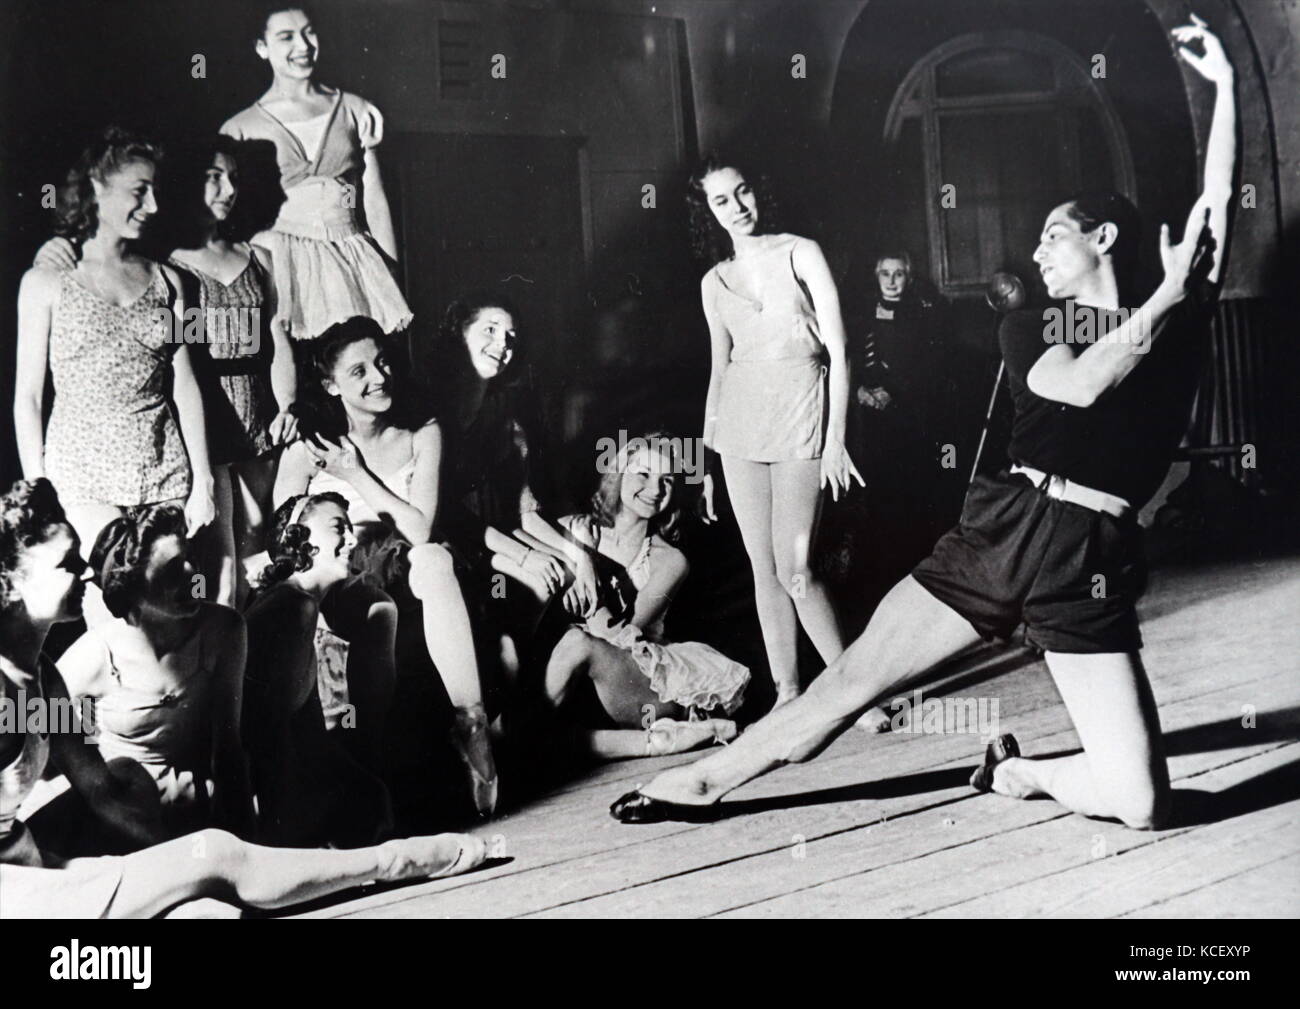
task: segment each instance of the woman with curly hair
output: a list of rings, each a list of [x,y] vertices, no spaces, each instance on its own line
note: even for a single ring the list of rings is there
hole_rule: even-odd
[[[712,365],[705,410],[704,443],[721,456],[731,501],[753,571],[757,611],[779,706],[798,695],[797,626],[801,624],[824,660],[830,663],[845,647],[828,593],[809,562],[824,488],[829,486],[835,498],[862,480],[844,446],[849,380],[839,296],[826,259],[816,241],[779,231],[766,179],[718,157],[708,157],[691,178],[687,196],[694,251],[710,268],[702,280],[701,295],[712,344]],[[708,517],[713,518],[712,479],[706,477],[705,498]]]
[[[349,562],[356,543],[345,499],[335,492],[290,497],[274,514],[270,538],[270,562],[261,576],[261,585],[245,614],[249,639],[243,710],[243,735],[258,803],[260,838],[270,844],[328,844],[345,848],[372,842],[392,823],[388,792],[379,778],[361,765],[376,750],[392,698],[396,609],[389,604],[391,619],[373,624],[381,628],[377,640],[363,640],[365,627],[348,634],[354,642],[336,676],[347,684],[345,706],[323,711],[317,659],[329,662],[338,651],[320,645],[328,631],[320,625],[321,602],[330,591],[350,576]]]
[[[171,837],[204,826],[220,826],[246,838],[253,834],[253,807],[240,731],[246,644],[245,621],[236,611],[201,599],[201,581],[187,559],[184,517],[178,507],[164,504],[115,519],[102,530],[89,556],[91,574],[113,619],[88,629],[59,659],[59,670],[74,696],[94,699],[101,752],[108,758],[127,757],[142,765],[156,781]]]
[[[710,710],[730,714],[740,707],[750,671],[702,642],[670,643],[664,639],[664,623],[671,600],[690,570],[685,555],[673,545],[681,506],[675,483],[682,466],[674,451],[674,439],[661,431],[631,439],[604,474],[588,515],[570,515],[560,522],[598,555],[605,574],[602,604],[583,626],[571,628],[555,647],[546,668],[545,691],[548,702],[559,708],[580,682],[589,681],[610,721],[619,728],[588,731],[582,734],[590,753],[604,758],[660,756],[735,737],[737,727],[731,720],[701,718]]]
[[[432,674],[439,677],[454,710],[452,741],[468,770],[475,808],[486,817],[496,808],[497,776],[488,736],[481,681],[470,621],[449,550],[430,539],[438,515],[444,436],[440,424],[410,418],[395,379],[389,342],[374,319],[357,317],[328,328],[312,346],[315,380],[304,385],[306,439],[293,444],[283,453],[273,493],[278,508],[294,496],[334,491],[345,498],[359,541],[350,558],[354,577],[335,587],[321,602],[328,626],[344,637],[358,628],[374,628],[396,604],[398,647],[404,684],[423,695]],[[421,719],[426,732],[432,714]]]
[[[160,843],[159,796],[153,781],[133,760],[106,760],[80,733],[30,730],[0,733],[0,913],[7,917],[75,918],[155,916],[191,899],[214,897],[257,908],[275,909],[369,883],[452,875],[469,870],[485,860],[485,845],[477,837],[450,834],[402,839],[352,851],[286,850],[251,845],[222,830],[211,829]],[[51,626],[80,618],[85,566],[76,537],[48,480],[19,482],[0,498],[0,697],[20,701],[67,699],[68,693],[57,667],[41,650]],[[89,809],[88,815],[113,823],[140,849],[126,855],[66,859],[38,841],[17,814],[53,756]]]
[[[155,210],[154,183],[161,152],[154,144],[112,128],[86,149],[59,192],[57,231],[80,249],[76,268],[62,272],[39,264],[25,273],[18,296],[19,324],[14,420],[22,470],[27,479],[48,476],[58,490],[83,544],[93,543],[100,529],[132,507],[170,502],[183,505],[186,528],[191,532],[211,522],[216,511],[202,400],[187,346],[174,340],[174,320],[183,317],[185,305],[176,271],[140,256],[134,247]],[[42,425],[47,372],[53,377],[55,400],[47,430]]]
[[[289,409],[297,394],[294,360],[283,320],[278,317],[271,254],[240,239],[243,215],[237,213],[240,190],[239,143],[222,135],[182,146],[174,157],[169,186],[164,186],[162,223],[168,247],[175,245],[167,263],[179,271],[184,299],[201,312],[200,344],[191,353],[202,393],[210,459],[215,480],[217,550],[215,601],[234,607],[246,593],[239,559],[261,551],[262,516],[269,502],[275,457],[273,449],[294,439],[297,422]],[[78,250],[67,238],[53,238],[37,253],[36,264],[59,270],[76,270]]]

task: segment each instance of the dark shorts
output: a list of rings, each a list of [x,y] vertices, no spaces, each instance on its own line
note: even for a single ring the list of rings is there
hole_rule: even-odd
[[[1136,651],[1142,647],[1135,605],[1145,588],[1146,574],[1141,531],[1134,512],[1122,519],[1048,497],[1023,476],[976,477],[957,527],[944,535],[911,574],[924,588],[970,622],[985,640],[1008,640],[1023,622],[1028,642],[1045,651],[1087,654]]]

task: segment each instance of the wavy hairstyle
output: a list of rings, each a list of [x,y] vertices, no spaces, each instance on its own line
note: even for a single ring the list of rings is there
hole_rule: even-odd
[[[98,227],[97,202],[92,181],[105,182],[107,178],[133,161],[147,161],[156,166],[162,162],[163,152],[161,147],[149,140],[111,125],[100,136],[84,149],[77,162],[69,171],[57,194],[54,232],[78,246],[95,233]]]
[[[22,565],[23,555],[28,548],[46,542],[61,528],[69,527],[67,520],[54,488],[48,479],[39,478],[31,481],[19,480],[0,499],[0,613],[8,608],[14,603],[14,580]]]
[[[303,522],[320,504],[331,503],[342,508],[346,515],[348,508],[347,500],[337,492],[330,491],[311,495],[296,495],[286,500],[275,512],[271,524],[268,553],[271,559],[259,577],[259,587],[268,588],[285,580],[294,573],[309,570],[318,549],[309,542],[310,531]],[[306,501],[296,521],[291,521],[295,509],[305,497]]]
[[[300,367],[299,398],[294,405],[294,412],[301,422],[303,434],[309,437],[320,436],[336,441],[348,432],[348,423],[344,407],[337,397],[331,396],[324,390],[324,383],[331,379],[340,356],[351,345],[368,339],[376,342],[387,356],[400,358],[400,353],[392,339],[375,320],[364,316],[355,316],[329,327],[306,347]],[[393,408],[388,412],[394,426],[413,428],[420,426],[422,420],[415,415],[401,375],[403,370],[395,367],[390,374]]]
[[[186,524],[182,507],[167,503],[135,509],[109,523],[98,535],[89,557],[92,579],[101,590],[106,607],[114,617],[125,618],[142,599],[145,591],[145,575],[154,544],[166,536],[175,536],[185,542]]]
[[[599,485],[589,501],[587,514],[603,527],[612,528],[621,506],[621,485],[633,452],[642,448],[667,447],[670,453],[674,475],[679,475],[684,468],[678,450],[678,439],[665,430],[656,429],[629,439],[619,452],[616,465],[602,474]],[[678,542],[684,496],[676,481],[667,507],[649,522],[648,533],[670,543]]]
[[[718,222],[708,204],[704,189],[704,180],[712,173],[727,168],[733,168],[748,182],[755,195],[757,204],[758,226],[762,233],[779,233],[782,229],[780,222],[780,206],[770,179],[765,173],[755,170],[744,160],[713,153],[707,155],[689,178],[686,198],[689,216],[688,220],[692,252],[698,260],[710,266],[730,258],[734,253],[734,246],[730,236]]]

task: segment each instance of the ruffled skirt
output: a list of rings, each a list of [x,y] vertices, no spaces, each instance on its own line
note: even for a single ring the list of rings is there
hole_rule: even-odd
[[[253,241],[271,251],[279,312],[291,338],[299,340],[314,339],[330,326],[358,315],[374,319],[387,334],[407,327],[413,315],[377,246],[369,235],[361,232],[328,240],[305,237],[278,230],[261,232]]]
[[[720,707],[728,715],[740,707],[751,674],[747,667],[730,659],[709,645],[698,642],[662,643],[646,640],[638,628],[627,624],[608,641],[628,652],[660,700],[703,713]]]

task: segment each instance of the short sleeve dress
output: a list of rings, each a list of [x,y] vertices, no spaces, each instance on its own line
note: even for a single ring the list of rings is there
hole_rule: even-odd
[[[170,309],[175,297],[160,268],[156,268],[146,292],[129,305],[119,306],[88,290],[69,272],[61,273],[59,294],[52,315],[49,343],[49,365],[56,395],[45,439],[45,470],[65,506],[97,503],[128,507],[185,499],[191,488],[190,465],[171,401],[172,359],[177,348]]]
[[[812,298],[795,273],[792,254],[799,239],[792,236],[789,240],[776,242],[754,255],[761,280],[761,299],[756,300],[731,288],[716,265],[710,272],[705,294],[732,339],[731,359],[723,375],[717,406],[714,447],[721,456],[761,462],[815,459],[821,456],[826,425],[824,351]]]
[[[358,212],[361,202],[365,152],[378,146],[383,137],[383,119],[377,107],[358,96],[341,90],[335,91],[318,146],[309,152],[301,137],[258,102],[229,119],[220,131],[242,141],[269,141],[274,145],[285,198],[273,227],[253,239],[271,252],[280,314],[292,339],[314,339],[330,326],[355,316],[372,317],[386,333],[406,328],[413,316],[376,242],[362,227]]]

